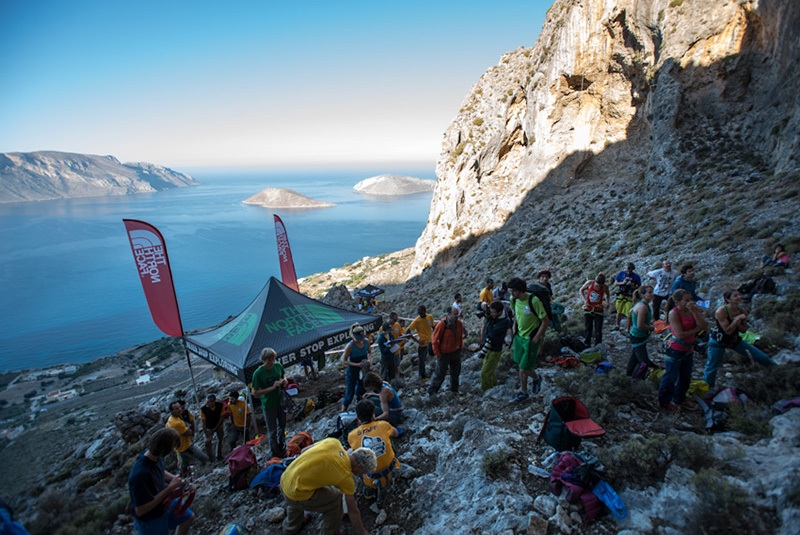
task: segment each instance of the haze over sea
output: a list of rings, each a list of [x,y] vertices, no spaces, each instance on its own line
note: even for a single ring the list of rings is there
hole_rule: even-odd
[[[356,260],[413,246],[425,226],[432,193],[387,198],[364,196],[352,190],[357,181],[385,172],[434,179],[433,170],[407,169],[369,171],[253,172],[189,171],[202,185],[149,194],[6,204],[0,204],[0,303],[4,321],[0,322],[0,371],[47,367],[63,363],[83,363],[164,336],[151,320],[122,218],[139,219],[155,225],[165,238],[185,331],[213,325],[244,310],[272,275],[280,278],[273,218],[276,212],[286,225],[298,277],[328,270]],[[332,208],[308,210],[278,210],[242,204],[243,200],[268,187],[287,187],[313,198],[338,204]]]

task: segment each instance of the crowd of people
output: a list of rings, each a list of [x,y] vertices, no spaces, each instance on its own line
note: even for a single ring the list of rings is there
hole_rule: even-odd
[[[456,293],[444,316],[436,320],[422,304],[408,324],[393,311],[383,323],[375,341],[380,357],[380,375],[371,369],[372,339],[357,322],[351,328],[341,361],[346,370],[341,408],[345,413],[355,399],[356,427],[347,434],[346,442],[328,438],[305,448],[288,466],[279,483],[286,504],[285,533],[297,533],[308,520],[307,510],[322,514],[322,533],[339,533],[344,503],[351,523],[358,533],[366,534],[355,497],[354,477],[362,479],[365,496],[382,504],[401,467],[394,453],[393,440],[402,435],[403,405],[392,381],[402,374],[400,364],[410,340],[417,344],[416,356],[410,355],[430,399],[437,396],[448,375],[451,394],[460,395],[461,360],[466,335],[462,294]],[[662,303],[668,331],[657,398],[660,406],[666,412],[698,408],[687,396],[692,374],[694,356],[704,339],[707,343],[703,380],[714,388],[725,350],[730,349],[764,366],[774,366],[776,361],[740,337],[748,328],[748,313],[739,290],[726,290],[723,295],[724,304],[715,310],[710,328],[697,289],[694,266],[685,263],[676,273],[669,259],[662,260],[662,267],[646,273],[655,284],[644,284],[630,261],[610,282],[601,272],[578,289],[584,315],[584,339],[586,346],[602,345],[605,314],[610,310],[613,288],[615,320],[612,330],[627,330],[631,348],[626,373],[637,380],[659,367],[648,355],[648,342],[662,316]],[[222,459],[224,435],[230,449],[250,438],[248,422],[255,426],[250,408],[238,391],[232,391],[223,403],[210,394],[200,412],[205,444],[204,452],[194,444],[195,420],[181,399],[169,403],[166,427],[154,434],[130,473],[129,484],[135,524],[140,533],[187,533],[195,515],[188,509],[176,512],[170,499],[175,490],[185,486],[189,465]],[[540,378],[536,373],[546,332],[550,325],[551,271],[545,268],[538,273],[535,288],[518,276],[496,286],[490,277],[478,294],[474,313],[483,319],[478,355],[482,360],[479,385],[484,392],[498,385],[496,369],[506,346],[518,370],[518,390],[510,402],[522,403],[540,388]],[[264,348],[261,354],[261,364],[253,374],[250,394],[260,402],[272,457],[283,458],[285,453],[286,412],[280,403],[288,380],[273,348]],[[788,256],[779,244],[773,256],[761,259],[764,266],[788,266]],[[164,456],[177,452],[179,473],[174,475],[164,470]],[[429,370],[429,356],[434,358],[433,370]]]

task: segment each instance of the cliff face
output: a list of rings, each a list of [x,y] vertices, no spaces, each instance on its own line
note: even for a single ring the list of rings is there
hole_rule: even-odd
[[[503,226],[524,200],[540,198],[591,182],[605,181],[636,190],[643,201],[659,200],[677,184],[703,183],[711,174],[746,169],[771,174],[797,170],[800,126],[798,75],[799,40],[795,29],[800,26],[800,5],[792,0],[729,1],[725,0],[557,0],[549,10],[542,33],[534,46],[504,54],[499,64],[485,73],[467,95],[459,113],[446,132],[437,169],[437,183],[426,228],[417,243],[412,277],[432,265],[447,267],[476,247],[484,235]]]
[[[90,197],[151,192],[198,184],[191,176],[157,165],[146,163],[121,163],[112,156],[102,156],[46,151],[29,153],[10,153],[0,154],[0,202],[34,201],[78,197]]]

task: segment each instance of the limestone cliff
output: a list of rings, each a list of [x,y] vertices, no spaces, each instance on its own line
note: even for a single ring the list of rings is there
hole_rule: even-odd
[[[47,151],[27,153],[10,153],[0,154],[0,202],[38,201],[65,198],[148,193],[178,187],[197,185],[196,181],[190,176],[161,166],[148,163],[122,163],[112,156],[103,156]]]
[[[732,1],[728,0],[557,0],[548,12],[543,30],[535,45],[505,54],[499,64],[486,72],[467,95],[456,118],[446,132],[436,172],[438,179],[426,228],[417,243],[412,277],[431,265],[448,267],[479,243],[484,235],[503,226],[523,200],[545,196],[593,180],[626,185],[647,201],[661,200],[674,184],[701,183],[708,174],[742,167],[773,173],[797,170],[800,126],[798,75],[800,4],[792,0]]]

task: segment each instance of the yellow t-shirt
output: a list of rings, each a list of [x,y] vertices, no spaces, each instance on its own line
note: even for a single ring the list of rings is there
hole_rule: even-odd
[[[393,461],[395,457],[391,441],[391,434],[393,430],[393,426],[386,421],[382,420],[377,420],[358,427],[349,433],[348,437],[348,441],[352,449],[363,447],[371,449],[376,455],[377,459],[377,466],[375,472],[379,472],[387,468]]]
[[[406,330],[408,332],[416,331],[417,336],[421,341],[423,345],[427,345],[431,342],[434,325],[433,315],[427,313],[424,318],[420,316],[415,317],[413,321],[408,326]]]
[[[310,499],[315,491],[325,486],[333,486],[339,489],[344,495],[353,495],[355,491],[355,482],[349,457],[339,441],[335,437],[318,441],[309,449],[299,455],[288,467],[281,477],[281,488],[286,497],[295,501],[302,501]]]
[[[234,426],[241,428],[245,426],[245,415],[250,415],[250,412],[245,401],[239,400],[229,403],[228,408]]]
[[[180,436],[180,444],[176,450],[176,451],[181,452],[186,451],[192,444],[192,440],[191,436],[183,434],[189,430],[186,424],[181,417],[170,416],[165,426],[165,427],[174,429]]]
[[[392,333],[395,339],[396,339],[405,334],[405,329],[401,326],[399,322],[395,322],[391,327]],[[405,344],[405,340],[398,342],[399,347],[398,352],[400,351]]]
[[[480,301],[487,304],[487,305],[492,303],[493,299],[492,290],[486,287],[481,291],[479,298]]]

